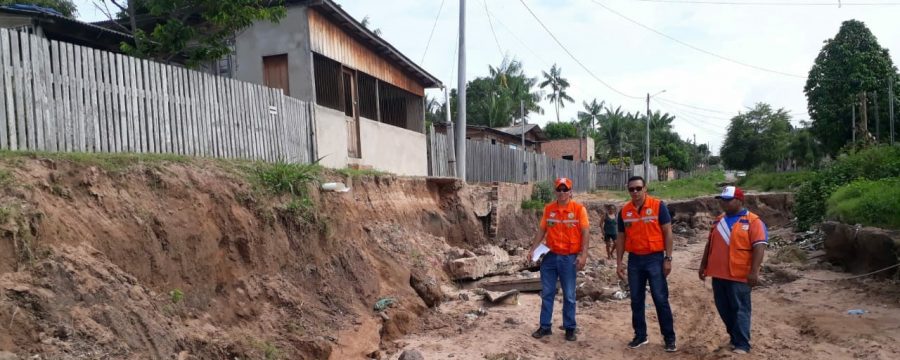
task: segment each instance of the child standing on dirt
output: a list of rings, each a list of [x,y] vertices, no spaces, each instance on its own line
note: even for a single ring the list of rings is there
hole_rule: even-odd
[[[604,217],[602,228],[603,228],[603,237],[606,249],[607,255],[610,260],[614,259],[615,243],[617,232],[617,211],[616,206],[612,204],[608,204],[606,207],[607,212]]]

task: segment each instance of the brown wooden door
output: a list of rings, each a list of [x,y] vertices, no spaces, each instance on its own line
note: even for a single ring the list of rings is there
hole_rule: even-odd
[[[264,85],[273,88],[279,88],[283,90],[285,95],[290,96],[289,76],[288,67],[288,58],[286,54],[267,56],[263,57],[264,75]]]
[[[358,110],[358,98],[355,74],[353,70],[344,69],[342,73],[342,84],[344,104],[345,114],[349,118],[348,131],[348,156],[355,158],[361,158],[360,145],[360,130]]]

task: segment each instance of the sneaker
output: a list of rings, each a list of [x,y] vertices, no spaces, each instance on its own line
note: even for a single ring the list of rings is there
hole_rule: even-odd
[[[576,331],[575,329],[566,329],[565,334],[565,340],[570,341],[575,341],[577,340]]]
[[[735,354],[741,355],[748,354],[748,351],[743,349],[737,348],[735,348],[731,351]]]
[[[675,343],[676,342],[670,342],[665,344],[664,348],[666,352],[675,352],[677,351],[677,347]]]
[[[534,332],[532,333],[532,337],[539,339],[545,336],[551,335],[552,334],[552,330],[548,328],[547,329],[543,328],[539,328]]]
[[[628,347],[632,349],[635,349],[649,342],[647,338],[643,338],[643,339],[635,337],[629,344],[628,342]]]

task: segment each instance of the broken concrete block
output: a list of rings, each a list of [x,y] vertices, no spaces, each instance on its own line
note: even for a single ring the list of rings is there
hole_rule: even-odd
[[[428,307],[434,307],[440,304],[444,296],[443,292],[438,281],[424,272],[419,270],[412,270],[410,277],[409,284],[416,292]]]
[[[414,349],[409,349],[411,350],[406,350],[400,355],[399,360],[424,360],[423,356],[419,351]]]
[[[497,305],[518,305],[518,297],[519,291],[514,289],[508,291],[502,292],[484,291],[484,298],[492,304]]]
[[[450,276],[453,280],[457,280],[468,279],[472,280],[491,275],[506,274],[510,274],[520,270],[523,264],[519,261],[511,260],[508,254],[503,250],[495,246],[487,246],[476,250],[474,256],[458,258],[454,256],[459,255],[458,251],[452,251],[448,254],[447,271]]]

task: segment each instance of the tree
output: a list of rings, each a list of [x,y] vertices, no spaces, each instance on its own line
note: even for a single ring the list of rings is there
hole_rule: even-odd
[[[887,49],[881,47],[874,36],[864,23],[856,20],[848,20],[843,23],[835,38],[826,40],[809,73],[804,89],[808,102],[808,110],[812,124],[810,131],[821,144],[824,151],[833,156],[852,139],[852,107],[858,103],[857,97],[859,93],[878,91],[880,119],[887,119],[888,98],[886,91],[892,77],[896,88],[900,80]],[[868,106],[870,129],[874,129],[874,106]],[[881,121],[881,134],[888,133],[889,121]],[[858,134],[857,138],[863,138],[865,134]]]
[[[360,22],[360,23],[364,28],[369,29],[370,25],[371,25],[370,20],[370,18],[367,14]],[[382,32],[379,28],[374,28],[376,29],[370,30],[377,36],[381,36]]]
[[[550,123],[545,127],[544,131],[548,138],[552,140],[559,139],[575,138],[578,137],[578,130],[574,124],[570,123],[564,123],[558,122],[556,123]]]
[[[77,8],[72,0],[0,0],[0,6],[3,6],[15,4],[21,4],[34,5],[55,10],[57,11],[66,17],[73,18],[77,13]]]
[[[542,89],[548,86],[551,88],[551,93],[547,95],[547,99],[555,106],[557,118],[557,122],[560,122],[559,114],[560,108],[564,107],[566,102],[575,102],[567,93],[566,90],[570,85],[568,81],[561,76],[561,69],[555,63],[551,68],[549,73],[545,71],[543,73],[544,81],[538,86]]]
[[[788,150],[792,128],[789,115],[783,108],[773,111],[770,105],[763,103],[758,103],[755,107],[744,113],[740,113],[732,119],[727,131],[726,137],[720,152],[722,160],[726,167],[733,169],[746,170],[762,165],[778,166],[788,159]]]
[[[603,100],[598,103],[596,99],[593,99],[591,103],[583,102],[584,111],[579,111],[578,114],[579,122],[583,128],[589,129],[588,133],[592,134],[596,129],[595,124],[602,115],[605,103]]]
[[[537,83],[537,79],[526,76],[521,61],[505,58],[498,67],[489,66],[489,76],[479,77],[467,83],[467,101],[466,112],[468,124],[492,127],[502,127],[512,125],[514,120],[521,117],[520,105],[524,103],[525,115],[544,112],[538,104],[543,95],[538,91],[532,91]],[[454,89],[451,93],[451,100],[452,114],[456,116],[457,93]]]
[[[118,30],[128,32],[134,36],[134,43],[125,43],[121,45],[123,51],[133,56],[168,62],[177,57],[183,57],[189,67],[195,67],[201,64],[221,59],[232,51],[232,42],[236,33],[250,26],[256,21],[266,21],[277,22],[285,16],[286,12],[282,0],[98,0],[110,3],[120,10],[116,16],[106,13],[111,20],[117,20]]]

